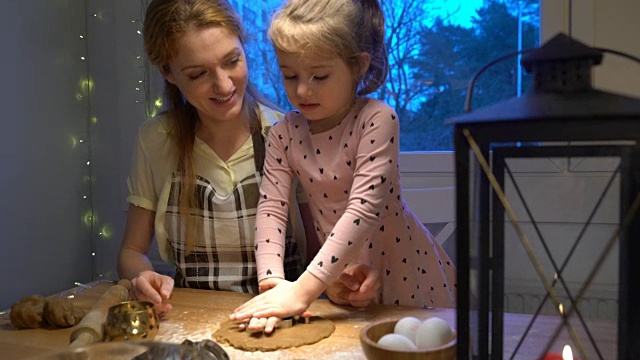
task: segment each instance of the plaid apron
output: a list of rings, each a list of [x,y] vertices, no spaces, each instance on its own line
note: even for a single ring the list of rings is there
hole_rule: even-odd
[[[195,189],[197,200],[196,207],[189,210],[194,219],[196,233],[194,246],[190,254],[185,253],[184,231],[180,219],[178,202],[181,174],[177,173],[173,176],[166,214],[166,223],[168,238],[176,264],[175,284],[179,287],[185,287],[251,293],[258,293],[258,287],[254,247],[255,219],[259,197],[259,187],[261,179],[264,145],[263,141],[257,142],[254,135],[254,150],[256,154],[257,172],[239,181],[232,193],[225,196],[219,195],[209,181],[201,177],[197,177]],[[285,246],[284,271],[287,280],[295,280],[303,272],[303,263],[290,225],[288,225]]]

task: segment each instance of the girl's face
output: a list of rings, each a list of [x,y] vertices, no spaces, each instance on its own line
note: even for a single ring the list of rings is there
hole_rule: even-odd
[[[288,53],[276,50],[279,66],[282,73],[286,92],[290,102],[296,108],[309,120],[317,124],[311,124],[313,132],[313,125],[317,125],[323,131],[332,128],[348,113],[354,101],[358,76],[353,68],[340,58],[322,59],[315,59],[308,56],[304,57],[297,54]]]
[[[238,36],[222,27],[210,27],[208,28],[191,28],[181,37],[177,41],[177,54],[169,63],[169,72],[164,74],[168,81],[177,86],[186,98],[197,110],[201,121],[210,122],[221,122],[239,119],[242,112],[242,105],[248,81],[248,71],[242,44]]]

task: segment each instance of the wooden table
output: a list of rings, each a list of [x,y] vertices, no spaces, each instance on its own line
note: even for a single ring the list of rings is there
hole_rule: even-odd
[[[310,309],[313,313],[334,320],[337,329],[330,337],[315,344],[291,349],[269,352],[245,352],[223,345],[231,359],[316,359],[320,358],[357,360],[365,358],[359,343],[359,331],[373,321],[408,316],[423,318],[437,316],[447,320],[451,326],[455,326],[455,309],[422,309],[392,306],[373,305],[365,309],[356,309],[336,306],[326,300],[318,300],[312,304]],[[180,343],[185,340],[197,341],[211,339],[211,335],[236,307],[249,299],[252,295],[205,290],[182,289],[178,288],[173,291],[170,301],[173,305],[173,310],[161,323],[159,331],[154,341],[174,343]],[[40,329],[18,330],[11,325],[8,314],[0,314],[0,358],[13,359],[24,359],[54,350],[63,349],[69,342],[71,328],[54,330]],[[517,359],[535,359],[548,339],[557,322],[555,317],[540,317],[524,346],[518,353]],[[604,359],[616,359],[616,329],[613,323],[599,322],[590,330],[596,333],[599,347]],[[530,317],[526,315],[506,314],[505,319],[505,327],[510,331],[505,336],[505,358],[509,358]],[[90,288],[75,288],[74,302],[79,306],[88,309],[112,283],[101,282]],[[572,343],[567,336],[562,336],[553,349],[560,351],[563,344]],[[589,358],[598,358],[594,353],[590,352]]]

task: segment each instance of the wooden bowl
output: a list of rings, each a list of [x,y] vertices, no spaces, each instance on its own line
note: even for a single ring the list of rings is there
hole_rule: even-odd
[[[400,360],[452,360],[456,358],[456,351],[457,335],[454,329],[452,338],[448,343],[441,346],[427,349],[419,349],[415,351],[402,351],[390,349],[377,344],[378,340],[385,334],[393,333],[395,325],[399,319],[385,320],[370,324],[361,330],[360,335],[360,342],[366,357],[369,360],[385,360],[389,359]]]

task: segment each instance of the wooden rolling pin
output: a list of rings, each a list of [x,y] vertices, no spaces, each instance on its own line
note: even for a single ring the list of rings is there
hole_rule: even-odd
[[[131,282],[127,279],[121,279],[118,283],[107,290],[96,302],[89,311],[77,325],[70,335],[70,346],[74,347],[87,345],[92,343],[104,341],[104,332],[103,325],[107,318],[109,307],[128,300],[129,295],[129,291],[132,287]]]

